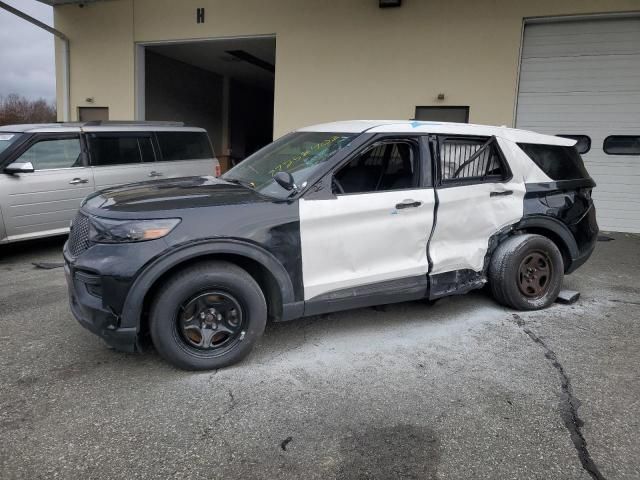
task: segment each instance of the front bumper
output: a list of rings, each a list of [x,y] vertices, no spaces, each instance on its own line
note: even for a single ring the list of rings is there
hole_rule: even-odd
[[[120,351],[131,352],[138,350],[137,333],[137,327],[121,327],[119,317],[103,305],[102,299],[90,290],[95,286],[90,275],[75,270],[69,261],[65,259],[65,273],[68,289],[70,308],[73,315],[81,325],[100,337],[110,346]]]

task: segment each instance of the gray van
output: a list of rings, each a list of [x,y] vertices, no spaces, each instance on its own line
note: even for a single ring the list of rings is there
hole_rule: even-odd
[[[220,175],[220,167],[205,129],[184,126],[180,123],[154,122],[87,122],[77,123],[14,125],[0,127],[0,243],[5,243],[66,233],[84,197],[95,191],[123,184],[157,179],[201,175]]]

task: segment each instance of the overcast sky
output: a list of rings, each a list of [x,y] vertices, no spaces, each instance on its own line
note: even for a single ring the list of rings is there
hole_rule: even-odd
[[[53,35],[0,8],[0,95],[4,96],[11,93],[16,93],[33,99],[44,98],[49,101],[55,101],[54,39]],[[6,3],[53,27],[53,8],[34,0],[2,0]]]

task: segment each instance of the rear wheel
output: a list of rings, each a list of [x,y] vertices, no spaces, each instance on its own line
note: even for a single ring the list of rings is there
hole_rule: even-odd
[[[169,279],[159,291],[152,306],[150,320],[150,331],[152,340],[158,352],[164,359],[181,368],[191,370],[204,370],[221,368],[238,362],[250,352],[257,339],[262,335],[266,324],[267,310],[265,299],[260,287],[250,275],[238,266],[225,262],[211,261],[185,269]]]
[[[533,310],[545,308],[555,301],[561,289],[564,272],[564,266],[562,256],[556,245],[549,239],[543,236],[530,234],[512,236],[497,247],[492,257],[489,269],[489,281],[493,296],[501,304],[520,310]]]

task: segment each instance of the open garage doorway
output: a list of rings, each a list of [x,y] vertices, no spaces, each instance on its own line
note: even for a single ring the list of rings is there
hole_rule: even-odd
[[[276,39],[272,36],[218,39],[138,45],[138,94],[137,115],[139,119],[163,121],[182,121],[188,125],[205,128],[208,132],[223,172],[273,140],[275,57]]]

